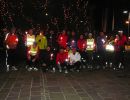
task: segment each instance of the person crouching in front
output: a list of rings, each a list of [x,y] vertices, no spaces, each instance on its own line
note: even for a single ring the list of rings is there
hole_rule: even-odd
[[[76,48],[72,48],[72,52],[69,53],[69,61],[70,65],[69,68],[72,68],[78,72],[80,71],[81,60],[81,56],[79,52],[77,52]]]
[[[64,49],[62,48],[60,48],[59,52],[57,54],[56,59],[56,63],[60,73],[61,72],[64,70],[66,74],[67,73],[69,72],[67,71],[68,67],[66,61],[68,58],[68,53],[64,52]]]
[[[38,46],[36,42],[34,42],[32,46],[29,47],[27,51],[27,55],[28,61],[27,61],[29,66],[28,71],[35,70],[33,71],[37,71],[38,70],[37,65],[38,58],[39,54],[39,50]]]

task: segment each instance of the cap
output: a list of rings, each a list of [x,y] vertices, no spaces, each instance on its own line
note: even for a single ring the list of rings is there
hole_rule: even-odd
[[[87,34],[90,35],[92,35],[92,33]]]

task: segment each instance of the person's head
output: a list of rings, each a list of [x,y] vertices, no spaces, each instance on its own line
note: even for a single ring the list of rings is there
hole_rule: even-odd
[[[88,38],[92,38],[92,33],[89,33],[88,36]]]
[[[64,49],[62,48],[60,48],[60,53],[63,53],[64,51]]]
[[[66,31],[64,29],[62,32],[62,35],[66,35]]]
[[[28,32],[31,36],[33,33],[33,29],[29,29]]]
[[[122,36],[123,35],[123,31],[121,30],[119,31],[118,32],[119,36]]]
[[[116,38],[118,41],[120,38],[120,37],[117,33]]]
[[[100,32],[100,34],[99,32],[100,36],[104,36],[104,32]]]
[[[80,36],[80,39],[83,39],[84,37],[82,33]]]
[[[13,35],[16,31],[16,28],[14,27],[12,29],[11,27],[11,32]]]
[[[70,47],[68,45],[66,49],[68,52],[70,49]]]
[[[111,35],[110,38],[110,40],[113,40],[114,38],[115,37]]]
[[[50,51],[51,49],[49,45],[47,48],[47,51]]]
[[[75,54],[76,52],[76,48],[72,48],[72,53]]]
[[[40,35],[44,35],[44,31],[42,29],[39,34]]]
[[[33,44],[33,48],[34,48],[38,45],[37,44],[35,41]]]
[[[73,30],[71,33],[72,36],[75,36],[75,32]]]

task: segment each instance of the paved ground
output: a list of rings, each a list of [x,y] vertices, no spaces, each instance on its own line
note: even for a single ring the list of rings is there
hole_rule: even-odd
[[[88,71],[84,71],[77,73],[75,72],[67,74],[67,75],[63,73],[50,73],[52,72],[44,73],[40,72],[42,71],[34,72],[28,72],[24,70],[19,70],[21,71],[16,71],[5,73],[1,73],[0,76],[0,100],[130,100],[130,78],[118,78],[115,73],[108,71],[107,72],[101,71],[93,71],[95,72]]]

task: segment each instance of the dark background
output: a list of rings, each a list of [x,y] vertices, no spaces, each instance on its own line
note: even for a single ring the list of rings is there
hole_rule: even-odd
[[[104,26],[104,22],[106,21],[106,32],[112,32],[112,20],[113,16],[114,16],[115,26],[115,30],[123,29],[123,30],[127,32],[127,26],[125,23],[128,17],[128,14],[123,14],[124,9],[125,10],[130,10],[130,0],[103,0],[105,1],[99,0],[1,0],[0,11],[0,15],[1,29],[5,27],[11,28],[9,27],[15,26],[24,30],[25,30],[32,27],[34,28],[47,30],[50,29],[57,30],[59,31],[63,29],[74,30],[78,32],[85,32],[104,31],[102,26]],[[105,15],[107,12],[107,18]],[[114,15],[113,14],[114,11]]]

